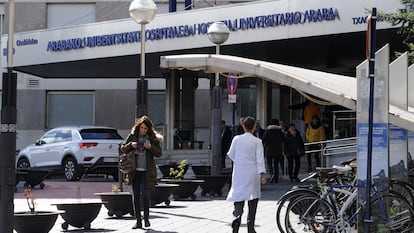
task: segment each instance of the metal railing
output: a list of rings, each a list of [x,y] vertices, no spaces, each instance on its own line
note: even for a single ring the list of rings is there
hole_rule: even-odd
[[[343,161],[356,157],[357,147],[357,137],[351,137],[347,138],[337,139],[310,143],[305,143],[305,148],[309,148],[313,145],[318,145],[320,149],[306,150],[305,154],[315,153],[315,152],[319,153],[321,164],[324,167],[329,167],[335,164],[339,164],[342,160]]]

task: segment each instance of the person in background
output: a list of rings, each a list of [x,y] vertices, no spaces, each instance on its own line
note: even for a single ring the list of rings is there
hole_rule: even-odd
[[[282,132],[286,137],[287,135],[289,132],[288,133],[289,126],[285,121],[281,119],[280,121],[279,119],[279,124],[281,128]]]
[[[226,200],[229,201],[234,202],[234,209],[233,213],[234,219],[232,222],[233,233],[238,233],[241,223],[241,219],[243,212],[243,207],[246,200],[248,203],[248,210],[247,223],[248,233],[255,233],[254,226],[258,202],[261,195],[261,184],[266,184],[263,145],[261,140],[253,135],[255,124],[255,119],[252,117],[246,117],[243,122],[244,134],[235,136],[232,141],[230,148],[227,154],[230,159],[234,162],[231,187]]]
[[[299,131],[296,128],[295,124],[290,124],[288,128],[288,133],[286,136],[286,140],[284,144],[284,151],[286,158],[287,156],[288,164],[288,172],[291,182],[301,182],[298,178],[298,174],[300,169],[300,158],[304,155],[305,151],[303,140],[301,136]]]
[[[322,113],[322,117],[321,122],[324,127],[325,133],[325,137],[328,141],[329,140],[333,139],[333,128],[332,130],[333,125],[332,123],[333,117],[333,113],[332,111],[333,107],[331,106],[325,106],[325,108],[323,112]]]
[[[281,128],[281,130],[283,134],[285,139],[286,139],[287,135],[289,132],[288,133],[289,124],[287,124],[284,120],[280,119],[282,120],[279,120],[279,124]],[[285,166],[285,156],[281,156],[283,157],[279,160],[279,164],[282,169],[282,174],[285,175],[286,170],[285,170],[287,166]],[[282,153],[284,154],[283,151]],[[283,148],[284,150],[284,147]]]
[[[283,147],[283,143],[285,138],[279,125],[279,121],[276,119],[272,119],[269,125],[267,126],[262,139],[264,146],[266,162],[268,174],[270,175],[269,183],[278,183],[279,173],[279,168],[280,160],[283,160],[283,152],[282,154]],[[282,172],[283,171],[284,167],[281,167]]]
[[[234,135],[235,137],[235,135],[239,135],[244,133],[243,125],[244,117],[240,117],[239,120],[239,124],[235,130]]]
[[[220,125],[221,131],[221,168],[225,168],[226,167],[225,162],[227,156],[226,154],[229,149],[232,137],[232,134],[229,126],[226,125],[224,120],[222,120]]]
[[[161,146],[162,136],[155,131],[153,123],[148,116],[142,116],[131,129],[131,131],[120,148],[123,153],[127,153],[131,151],[135,151],[136,163],[136,169],[135,173],[129,175],[129,179],[131,180],[133,192],[133,201],[136,220],[136,224],[131,228],[133,229],[142,228],[141,209],[144,211],[144,221],[145,227],[150,227],[149,216],[149,204],[150,206],[149,194],[150,190],[155,188],[157,181],[157,172],[154,157],[161,157],[162,153]],[[142,209],[141,206],[141,198],[142,200]]]
[[[316,115],[319,119],[321,116],[321,112],[319,106],[315,103],[311,101],[307,100],[306,101],[300,104],[292,105],[287,108],[295,110],[299,109],[303,109],[302,116],[305,127],[306,129],[308,126],[312,121],[312,116]]]
[[[320,118],[316,115],[315,114],[312,118],[312,122],[311,123],[308,127],[306,131],[306,138],[308,143],[315,143],[308,146],[310,151],[315,151],[317,152],[308,153],[307,157],[308,165],[308,172],[312,171],[312,154],[315,158],[316,162],[316,166],[319,167],[321,166],[320,159],[320,151],[317,151],[321,149],[320,143],[316,143],[318,142],[325,140],[325,131],[323,126],[321,123]]]
[[[255,128],[256,128],[254,132],[254,135],[259,138],[262,139],[263,135],[265,131],[263,128],[262,129],[259,121],[256,121],[256,125]]]

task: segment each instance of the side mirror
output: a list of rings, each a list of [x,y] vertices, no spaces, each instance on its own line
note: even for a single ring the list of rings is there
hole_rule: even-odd
[[[35,145],[39,146],[37,145],[42,145],[46,143],[44,141],[39,139],[40,140],[36,140],[35,143]]]

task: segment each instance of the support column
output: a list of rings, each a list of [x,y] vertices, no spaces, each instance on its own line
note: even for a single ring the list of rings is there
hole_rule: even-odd
[[[166,123],[166,135],[164,139],[166,142],[166,150],[170,150],[174,149],[174,141],[175,129],[174,131],[175,125],[174,126],[175,118],[175,104],[176,98],[175,100],[176,92],[176,70],[172,70],[167,74],[166,81],[166,117],[165,115]]]
[[[182,79],[182,113],[182,130],[190,132],[190,138],[187,140],[194,140],[194,95],[194,81],[192,76],[193,74],[192,73],[184,72],[184,76]]]
[[[259,78],[256,78],[256,97],[257,95],[256,102],[256,120],[260,121],[262,127],[265,127],[267,120],[267,95],[268,97],[267,88],[267,81],[264,80]]]
[[[212,94],[213,98],[211,99],[213,100],[212,105],[212,114],[211,141],[212,149],[211,147],[212,159],[211,175],[220,175],[221,163],[220,159],[221,153],[221,139],[220,134],[221,136],[220,124],[222,111],[221,108],[221,90],[220,86],[215,86],[213,87]]]
[[[14,195],[15,187],[15,166],[16,144],[16,92],[17,74],[12,72],[12,68],[8,68],[8,72],[3,74],[3,86],[1,115],[0,152],[1,161],[0,166],[0,232],[9,233],[13,232]]]

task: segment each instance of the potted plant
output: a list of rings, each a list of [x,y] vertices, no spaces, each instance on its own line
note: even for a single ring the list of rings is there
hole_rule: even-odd
[[[181,162],[177,164],[177,162],[173,161],[171,161],[166,164],[162,165],[158,165],[158,167],[163,177],[161,178],[172,178],[170,173],[171,173],[172,169],[174,171],[178,171],[178,170],[183,174],[179,174],[182,175],[183,177],[186,173],[190,165],[188,162],[188,160],[182,160]],[[181,165],[182,169],[177,168]],[[178,174],[174,174],[177,175],[179,175]]]
[[[179,165],[175,168],[171,167],[169,173],[169,177],[172,177],[169,179],[162,179],[159,181],[169,184],[177,184],[180,186],[175,189],[172,190],[172,193],[175,200],[188,198],[189,197],[193,200],[197,199],[195,194],[194,194],[196,190],[200,184],[204,183],[204,180],[196,179],[184,179],[184,175],[188,166],[188,161],[186,160],[182,160]]]
[[[134,216],[133,197],[132,193],[131,192],[123,191],[122,187],[115,184],[114,185],[113,183],[111,192],[107,192],[95,193],[95,195],[100,197],[100,198],[104,204],[108,211],[108,215],[112,217],[114,215],[119,218],[127,214]]]
[[[26,187],[24,191],[26,199],[29,209],[29,211],[15,212],[14,215],[14,229],[19,233],[42,232],[46,233],[50,231],[54,225],[57,219],[59,212],[55,211],[39,211],[35,210],[36,203],[34,199],[30,189]]]
[[[98,215],[101,208],[102,204],[101,202],[85,202],[81,200],[80,189],[80,185],[77,188],[77,201],[73,202],[52,204],[56,205],[57,209],[64,211],[60,215],[65,221],[61,224],[62,229],[67,230],[69,225],[79,228],[90,229],[91,223]],[[78,182],[81,182],[87,173],[85,170],[85,173]]]

